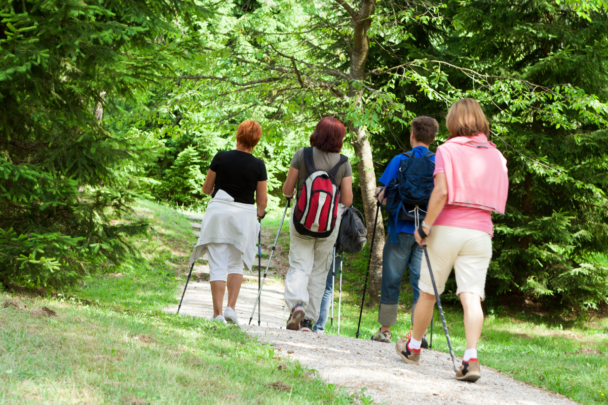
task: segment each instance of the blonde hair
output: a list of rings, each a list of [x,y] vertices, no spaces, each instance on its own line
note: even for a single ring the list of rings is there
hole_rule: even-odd
[[[461,136],[472,136],[479,133],[484,133],[488,138],[489,130],[489,124],[478,102],[473,99],[467,98],[456,101],[450,108],[446,120],[446,125],[451,138]]]

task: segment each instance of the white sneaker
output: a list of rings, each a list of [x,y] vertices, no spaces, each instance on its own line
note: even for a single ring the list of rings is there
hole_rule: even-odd
[[[232,308],[228,307],[226,307],[224,311],[224,319],[225,317],[227,323],[231,323],[237,325],[239,325],[238,318],[236,313]]]
[[[210,320],[213,321],[223,323],[225,323],[225,320],[223,316],[222,315],[218,315],[218,316],[214,318],[212,316]]]

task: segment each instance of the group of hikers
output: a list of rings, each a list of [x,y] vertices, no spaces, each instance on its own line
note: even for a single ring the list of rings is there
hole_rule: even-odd
[[[462,304],[467,345],[460,368],[456,373],[456,379],[474,381],[481,377],[476,347],[482,331],[485,280],[492,255],[492,212],[504,214],[508,190],[508,176],[505,158],[489,139],[489,124],[479,104],[474,99],[461,99],[452,105],[446,118],[448,138],[433,154],[429,149],[440,127],[432,117],[418,117],[411,122],[410,150],[393,158],[379,180],[385,187],[376,189],[375,198],[389,210],[389,237],[384,246],[380,303],[378,317],[380,328],[370,339],[391,344],[391,328],[397,324],[401,283],[408,269],[413,293],[411,313],[412,331],[410,338],[397,340],[396,352],[408,364],[419,364],[421,349],[429,347],[424,335],[431,322],[436,300],[434,285],[438,294],[443,293],[448,277],[454,267],[458,294]],[[344,125],[336,118],[326,117],[320,120],[310,138],[310,147],[298,149],[293,157],[282,190],[288,201],[295,199],[289,223],[290,234],[289,270],[285,278],[285,302],[291,311],[286,329],[305,332],[322,332],[327,316],[328,305],[323,300],[332,294],[328,274],[335,258],[334,250],[343,214],[353,203],[352,169],[347,157],[340,154],[346,132]],[[253,156],[252,152],[262,136],[261,125],[249,119],[238,126],[235,150],[218,152],[212,160],[202,190],[213,197],[207,207],[199,240],[190,261],[208,253],[214,315],[212,320],[237,324],[236,304],[243,278],[244,265],[251,269],[256,255],[256,245],[267,203],[267,172],[263,161]],[[426,247],[434,278],[423,256],[422,247]],[[415,194],[428,194],[422,207],[416,199]],[[228,292],[227,307],[222,311],[226,288]]]

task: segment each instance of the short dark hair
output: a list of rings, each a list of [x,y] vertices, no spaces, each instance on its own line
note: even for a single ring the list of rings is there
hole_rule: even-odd
[[[434,142],[439,127],[438,122],[434,119],[430,117],[424,116],[415,118],[411,123],[411,127],[416,141],[429,145]]]
[[[314,132],[310,137],[310,145],[313,146],[322,151],[335,153],[339,153],[342,148],[346,130],[343,124],[338,119],[331,117],[325,117],[319,121]]]

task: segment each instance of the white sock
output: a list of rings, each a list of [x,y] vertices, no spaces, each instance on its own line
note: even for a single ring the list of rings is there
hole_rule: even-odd
[[[418,350],[422,347],[421,346],[422,341],[415,340],[413,337],[411,337],[409,342],[408,346],[410,350]]]
[[[470,349],[467,349],[464,354],[463,359],[463,361],[469,361],[471,358],[476,359],[477,359],[477,350],[474,348]]]

